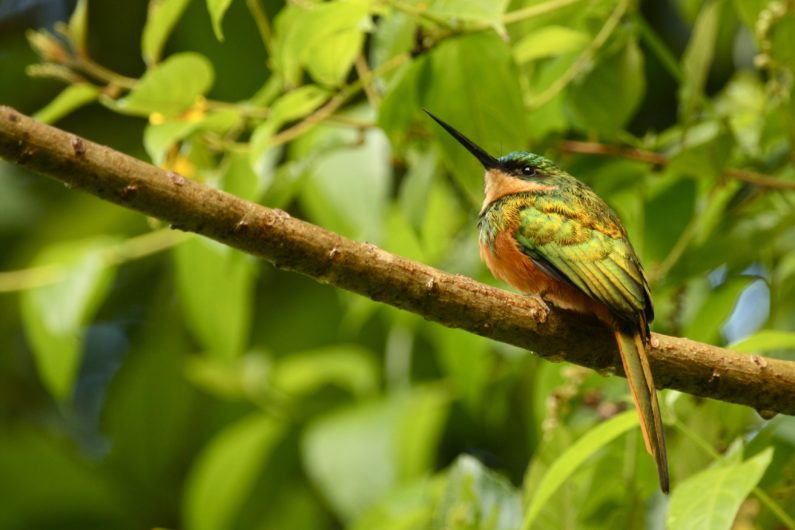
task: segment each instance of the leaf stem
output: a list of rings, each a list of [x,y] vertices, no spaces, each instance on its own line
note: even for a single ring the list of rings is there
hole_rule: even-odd
[[[127,239],[118,245],[107,250],[104,261],[105,266],[115,266],[151,255],[173,247],[191,237],[190,233],[177,232],[171,229],[162,229]],[[65,270],[63,266],[58,264],[53,264],[11,271],[0,272],[0,293],[20,291],[31,289],[59,282],[64,276]]]

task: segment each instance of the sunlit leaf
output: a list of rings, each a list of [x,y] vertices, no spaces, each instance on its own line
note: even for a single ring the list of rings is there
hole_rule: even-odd
[[[110,289],[115,270],[106,264],[106,254],[109,247],[117,242],[105,237],[50,246],[42,251],[31,264],[35,267],[51,266],[58,268],[56,282],[24,291],[21,297],[21,304],[24,328],[32,349],[42,381],[53,396],[62,402],[70,397],[82,356],[83,342],[86,328]]]
[[[509,0],[494,0],[486,2],[479,0],[431,0],[427,2],[420,3],[427,11],[431,15],[445,19],[454,19],[480,22],[492,25],[498,25],[501,21],[501,17],[509,3]]]
[[[148,8],[147,20],[142,32],[141,43],[142,57],[147,65],[153,65],[160,60],[162,50],[171,32],[191,0],[150,0]]]
[[[582,50],[589,41],[588,34],[563,26],[550,25],[542,28],[521,38],[513,47],[514,57],[519,64],[543,58]]]
[[[632,410],[618,415],[600,424],[589,431],[562,454],[550,467],[534,491],[529,492],[530,502],[527,508],[522,525],[523,530],[533,528],[534,521],[546,503],[570,475],[591,456],[603,447],[632,428],[638,426],[638,419],[636,411]]]
[[[45,123],[54,123],[79,108],[96,100],[99,95],[99,90],[94,86],[89,84],[79,83],[68,86],[54,99],[33,115],[34,118]]]
[[[77,0],[75,8],[69,20],[68,33],[77,50],[81,54],[86,54],[86,41],[88,26],[88,0]]]
[[[159,113],[167,117],[174,117],[195,103],[197,97],[207,92],[212,84],[214,75],[212,64],[202,55],[190,52],[173,55],[163,62],[147,71],[128,96],[118,102],[119,108],[126,113],[148,116],[153,113]]]
[[[256,478],[261,471],[261,467],[283,435],[283,427],[271,418],[257,414],[245,418],[227,427],[206,446],[196,462],[188,479],[183,505],[186,527],[190,530],[221,530],[232,527],[238,510],[246,499]]]
[[[733,523],[741,504],[761,478],[773,458],[773,448],[769,448],[743,463],[723,463],[690,477],[674,488],[667,516],[667,528],[681,530],[728,530],[732,528]]]
[[[567,92],[567,101],[580,127],[589,130],[594,130],[606,136],[612,136],[625,125],[633,115],[645,92],[644,62],[642,54],[635,40],[629,40],[626,45],[611,56],[601,59],[588,74],[572,83]]]

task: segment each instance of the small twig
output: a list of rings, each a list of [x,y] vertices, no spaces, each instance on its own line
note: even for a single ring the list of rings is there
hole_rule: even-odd
[[[359,78],[367,81],[363,81],[363,88],[367,98],[371,106],[376,110],[380,105],[380,97],[372,84],[374,80],[366,60],[363,54],[359,54],[356,58],[354,65]]]
[[[114,266],[154,254],[170,248],[186,240],[189,235],[168,229],[163,229],[130,238],[116,246],[107,249],[104,255],[104,266]],[[65,271],[64,266],[54,264],[11,271],[0,271],[0,293],[26,290],[58,282],[63,279]]]

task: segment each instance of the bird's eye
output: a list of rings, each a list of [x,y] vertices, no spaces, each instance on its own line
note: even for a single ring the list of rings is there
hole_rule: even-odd
[[[536,173],[536,169],[532,166],[527,165],[529,166],[523,166],[521,170],[523,175],[528,176],[534,176]]]

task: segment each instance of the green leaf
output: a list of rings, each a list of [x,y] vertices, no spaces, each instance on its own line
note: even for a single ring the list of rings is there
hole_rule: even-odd
[[[309,394],[328,384],[333,384],[347,390],[355,396],[360,397],[373,394],[377,388],[379,379],[379,370],[372,353],[358,345],[342,345],[290,354],[280,360],[274,367],[272,376],[273,384],[281,391],[293,397]]]
[[[527,137],[524,119],[524,109],[510,48],[494,32],[479,32],[444,41],[431,52],[428,70],[421,80],[419,93],[423,95],[422,105],[458,129],[487,151],[497,156],[509,151],[523,148]],[[426,125],[442,146],[450,172],[467,193],[473,204],[479,205],[482,199],[483,167],[460,144],[430,119],[425,117]]]
[[[330,98],[331,92],[315,85],[305,85],[288,92],[279,98],[271,105],[269,119],[277,122],[281,124],[300,119],[308,115],[319,107]]]
[[[197,97],[206,93],[213,83],[213,68],[208,59],[197,53],[188,52],[173,55],[160,64],[148,70],[127,97],[118,102],[118,108],[123,112],[136,115],[148,116],[153,113],[159,113],[167,117],[175,117],[195,103]]]
[[[70,85],[66,88],[48,104],[33,115],[34,118],[45,123],[51,124],[81,107],[96,100],[99,95],[99,89],[92,85],[83,83],[79,83]]]
[[[603,447],[632,428],[638,426],[637,412],[633,410],[618,415],[602,423],[590,430],[562,454],[550,467],[535,490],[530,493],[530,502],[525,514],[522,526],[523,530],[532,528],[536,518],[547,502],[572,473],[586,460]]]
[[[234,527],[235,516],[247,497],[264,463],[283,436],[283,427],[271,418],[257,414],[245,418],[225,428],[205,447],[194,465],[186,485],[183,509],[186,525],[189,530],[222,530]]]
[[[315,85],[306,85],[288,92],[280,97],[271,105],[268,119],[257,126],[251,136],[249,154],[249,162],[256,173],[263,173],[269,164],[270,142],[273,136],[285,123],[304,118],[328,100],[330,92]]]
[[[222,41],[224,40],[222,25],[223,18],[227,10],[231,4],[232,0],[206,0],[207,6],[211,19],[213,30],[217,40]]]
[[[150,0],[148,9],[147,20],[142,32],[141,43],[142,56],[145,63],[149,66],[156,64],[161,58],[162,50],[172,30],[182,15],[190,0]]]
[[[775,330],[761,330],[751,336],[736,342],[727,347],[736,351],[747,353],[754,353],[767,352],[776,350],[795,349],[795,332]]]
[[[339,85],[347,75],[356,57],[360,53],[364,38],[363,32],[369,29],[372,24],[369,17],[370,0],[341,0],[336,2],[293,4],[282,10],[275,21],[274,60],[276,69],[282,76],[286,85],[298,85],[301,69],[305,67],[313,78],[319,83],[331,86]]]
[[[703,97],[704,86],[712,63],[717,36],[722,4],[721,0],[710,0],[704,4],[695,23],[691,38],[682,58],[683,80],[679,90],[680,106],[680,112],[685,122],[689,121]]]
[[[22,319],[26,335],[30,343],[39,373],[46,388],[56,399],[63,401],[70,397],[82,355],[85,329],[102,303],[111,286],[115,269],[107,266],[106,255],[108,248],[117,242],[109,238],[97,238],[59,244],[45,248],[34,260],[31,266],[38,267],[50,266],[58,268],[58,282],[24,291],[21,296]]]
[[[301,444],[304,464],[310,478],[342,520],[350,522],[402,480],[415,478],[430,470],[431,459],[449,404],[447,394],[438,388],[426,388],[393,395],[385,400],[363,401],[320,418],[309,424]]]
[[[420,3],[427,7],[427,13],[438,18],[446,20],[462,20],[485,23],[493,26],[497,26],[501,24],[501,18],[510,1],[508,0],[493,0],[486,2],[479,0],[432,0],[429,2],[413,2]]]
[[[606,136],[614,136],[632,117],[643,97],[645,90],[645,80],[642,54],[636,42],[633,38],[622,48],[615,53],[600,60],[589,73],[572,83],[567,92],[567,102],[579,127],[586,130],[594,130]]]
[[[515,60],[519,64],[543,58],[561,55],[566,53],[582,51],[589,41],[589,37],[586,33],[562,26],[550,25],[526,35],[514,45],[513,52]]]
[[[209,240],[197,237],[191,239],[177,247],[174,251],[178,292],[183,305],[186,324],[210,355],[222,359],[229,359],[241,355],[246,346],[251,325],[252,299],[256,268],[249,256]]]
[[[722,464],[690,477],[677,486],[672,494],[665,525],[669,528],[679,530],[730,530],[741,504],[760,480],[771,461],[774,449],[769,448],[743,463]]]
[[[442,499],[437,508],[432,527],[447,530],[487,529],[492,530],[514,530],[518,528],[522,519],[521,500],[520,495],[507,479],[488,469],[479,460],[467,455],[458,458],[449,471]]]

